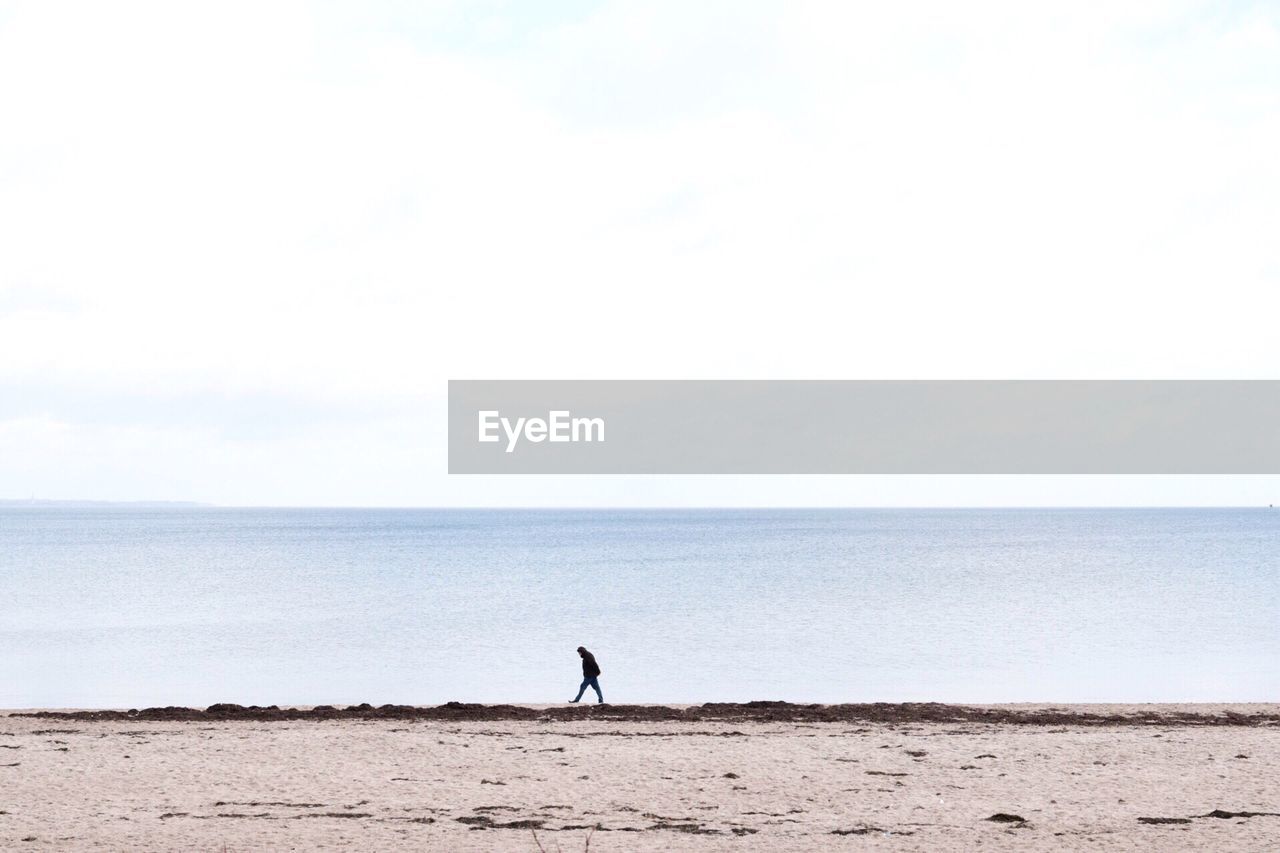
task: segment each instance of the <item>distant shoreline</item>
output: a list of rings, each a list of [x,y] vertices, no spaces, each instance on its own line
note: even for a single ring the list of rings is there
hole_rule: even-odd
[[[118,501],[15,499],[0,499],[0,508],[13,507],[60,508],[107,508],[112,507],[135,508],[214,508],[214,504],[191,501]]]
[[[487,704],[452,702],[436,706],[385,705],[250,706],[222,703],[203,709],[174,706],[124,710],[13,710],[7,716],[90,721],[213,721],[380,720],[569,722],[594,720],[620,722],[815,723],[971,723],[1029,726],[1134,726],[1157,725],[1214,726],[1280,726],[1280,704],[1233,703],[1050,705],[1031,704],[982,706],[929,703],[796,704],[775,700],[741,703],[709,703],[698,705],[596,704],[566,705]]]
[[[810,505],[792,504],[770,505],[697,504],[693,505],[670,504],[546,505],[488,505],[300,504],[221,504],[202,501],[34,499],[0,498],[0,507],[77,508],[185,508],[231,510],[302,511],[419,511],[498,512],[729,512],[924,512],[1061,511],[1274,510],[1275,504],[1248,503],[1244,504],[968,504],[959,505],[937,504],[902,505]]]

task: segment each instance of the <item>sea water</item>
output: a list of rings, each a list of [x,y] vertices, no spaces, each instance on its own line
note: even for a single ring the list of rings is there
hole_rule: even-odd
[[[447,700],[557,702],[573,697],[580,679],[578,644],[597,654],[606,698],[614,702],[795,701],[1280,701],[1280,511],[1257,509],[766,510],[475,510],[0,508],[0,707],[140,707],[163,704],[439,703]]]

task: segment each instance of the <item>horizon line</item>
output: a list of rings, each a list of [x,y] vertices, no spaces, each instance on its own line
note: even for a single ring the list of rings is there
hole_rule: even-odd
[[[538,505],[344,504],[229,504],[184,500],[14,499],[0,498],[0,507],[43,507],[106,506],[199,509],[296,509],[363,510],[449,510],[464,511],[659,510],[691,510],[695,511],[738,510],[997,510],[1086,509],[1106,510],[1153,509],[1273,509],[1275,504],[995,504],[841,505],[710,505],[633,504],[585,505],[578,504]]]

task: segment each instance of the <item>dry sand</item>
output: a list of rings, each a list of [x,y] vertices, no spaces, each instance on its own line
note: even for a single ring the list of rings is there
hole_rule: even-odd
[[[629,850],[1007,849],[1280,850],[1280,706],[1117,706],[962,708],[943,706],[800,706],[617,709],[450,706],[446,709],[294,713],[273,711],[176,712],[65,716],[0,716],[0,849],[210,850],[539,850]]]

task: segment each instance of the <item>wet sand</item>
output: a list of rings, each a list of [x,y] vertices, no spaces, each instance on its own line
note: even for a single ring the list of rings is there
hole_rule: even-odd
[[[1280,833],[1280,705],[1005,706],[881,705],[814,706],[754,703],[694,706],[486,706],[453,704],[435,707],[145,709],[137,712],[12,712],[0,718],[0,849],[269,850],[293,849],[594,850],[1060,849],[1275,850]]]

